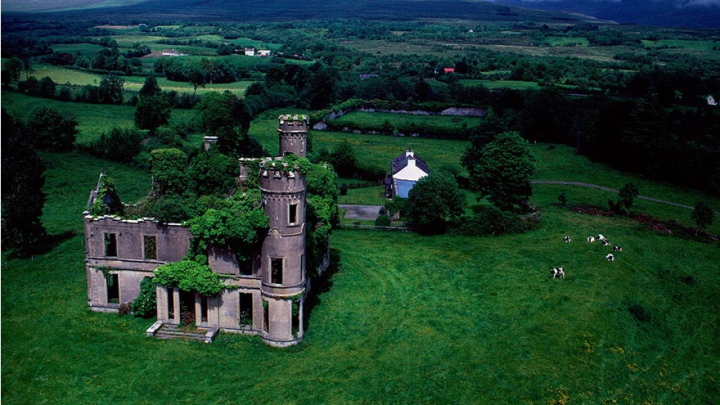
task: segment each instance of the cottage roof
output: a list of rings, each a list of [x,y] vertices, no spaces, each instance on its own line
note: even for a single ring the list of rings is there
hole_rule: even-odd
[[[413,150],[409,150],[404,152],[400,155],[391,161],[391,174],[394,176],[399,172],[408,166],[410,159],[414,160],[414,164],[418,169],[422,170],[425,174],[429,174],[429,168],[426,162],[420,158],[415,156]]]

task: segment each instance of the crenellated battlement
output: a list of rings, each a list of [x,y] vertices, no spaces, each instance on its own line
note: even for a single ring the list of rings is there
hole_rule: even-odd
[[[289,154],[293,154],[300,157],[306,157],[306,148],[309,125],[309,118],[305,115],[282,115],[278,117],[279,123],[278,129],[279,133],[279,149],[281,157]]]
[[[302,193],[306,190],[305,181],[305,176],[300,173],[298,167],[290,164],[281,160],[266,161],[260,162],[260,188],[263,193]]]
[[[309,117],[306,115],[292,115],[288,114],[286,115],[281,115],[278,117],[279,123],[278,131],[282,134],[297,133],[307,133],[310,126],[309,121]]]

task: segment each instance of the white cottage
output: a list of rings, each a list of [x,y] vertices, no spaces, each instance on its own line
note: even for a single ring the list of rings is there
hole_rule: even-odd
[[[429,174],[429,169],[426,162],[415,155],[413,149],[409,149],[391,161],[391,175],[386,180],[386,192],[389,197],[393,197],[398,196],[402,198],[408,198],[408,194],[417,181]]]

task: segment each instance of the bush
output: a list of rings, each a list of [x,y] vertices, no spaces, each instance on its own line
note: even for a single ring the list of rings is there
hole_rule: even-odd
[[[132,303],[132,311],[136,317],[150,318],[156,314],[156,284],[151,277],[144,277],[140,284],[140,292]]]
[[[181,197],[176,195],[169,196],[163,196],[150,203],[145,213],[147,216],[152,217],[162,223],[179,223],[192,218],[196,215],[195,211],[189,202]]]
[[[92,154],[101,158],[123,163],[129,163],[142,149],[143,136],[140,131],[135,128],[125,128],[113,127],[108,134],[103,133],[98,140],[90,143],[86,148]]]
[[[387,227],[392,225],[390,217],[386,215],[380,215],[376,218],[375,222],[375,226],[382,227]]]
[[[535,214],[525,215],[515,215],[509,212],[505,212],[492,205],[474,206],[475,215],[467,219],[458,229],[458,233],[465,236],[495,236],[503,234],[522,233],[534,228],[539,222],[538,218]]]

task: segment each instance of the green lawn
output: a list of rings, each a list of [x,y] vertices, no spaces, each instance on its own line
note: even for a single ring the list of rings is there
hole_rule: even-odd
[[[493,89],[504,88],[518,90],[537,90],[541,87],[535,82],[531,82],[507,80],[491,80],[469,79],[464,79],[459,81],[462,84],[467,86],[478,85],[482,85],[489,89]]]
[[[565,186],[535,185],[533,203],[543,207],[542,225],[527,234],[477,238],[450,236],[423,237],[413,233],[337,230],[330,241],[335,262],[330,279],[312,283],[319,299],[309,314],[305,340],[298,346],[280,350],[266,346],[258,338],[221,333],[212,345],[145,338],[145,329],[155,321],[90,312],[87,305],[82,211],[101,168],[114,179],[123,201],[133,202],[145,194],[150,186],[150,174],[78,153],[42,154],[48,165],[44,190],[48,197],[42,217],[52,240],[30,259],[15,259],[2,254],[2,404],[126,404],[253,404],[407,404],[714,404],[720,402],[720,339],[720,251],[716,242],[705,243],[650,231],[625,217],[597,217],[576,213],[556,205],[558,193],[566,192],[570,204],[605,205],[610,192]],[[539,161],[536,178],[594,182],[617,189],[630,180],[638,181],[640,193],[692,205],[702,194],[630,176],[588,162],[568,147],[534,144],[530,146]],[[314,146],[331,148],[344,139],[352,142],[362,163],[384,166],[409,145],[433,167],[458,164],[467,142],[321,132],[313,131]],[[274,155],[277,151],[277,115],[294,111],[268,111],[254,121],[251,131]],[[131,120],[131,107],[111,107],[95,111],[84,105],[59,103],[66,108],[81,108],[84,129],[117,115]],[[53,106],[55,102],[3,92],[3,106],[13,113],[25,111],[38,103]],[[666,219],[686,218],[690,211],[638,200],[637,205]],[[608,248],[582,240],[599,232],[623,247],[615,262],[605,261]],[[366,201],[378,188],[352,190],[348,197]],[[550,280],[550,267],[565,267],[566,279]],[[571,235],[573,243],[562,243],[563,235]],[[718,199],[708,199],[718,210]],[[710,230],[720,234],[717,222]]]
[[[98,86],[102,79],[102,75],[84,72],[85,71],[49,65],[38,65],[34,67],[35,71],[34,76],[39,79],[45,77],[49,77],[57,84],[64,84],[69,83],[73,85],[89,85],[87,84]]]
[[[376,112],[365,112],[355,111],[333,120],[333,124],[341,126],[344,125],[354,126],[359,125],[364,128],[381,128],[385,122],[390,123],[393,127],[400,128],[406,127],[411,124],[415,124],[419,128],[439,128],[458,131],[479,126],[484,118],[477,117],[465,116],[416,115]]]
[[[655,48],[663,46],[691,50],[712,51],[720,47],[720,41],[702,40],[683,40],[673,39],[671,40],[659,40],[655,41],[647,40],[642,40],[643,45],[650,48]]]
[[[3,107],[13,116],[25,119],[28,113],[39,106],[52,107],[62,112],[72,113],[77,117],[79,133],[77,137],[77,143],[85,143],[96,138],[113,127],[134,127],[134,116],[136,108],[131,106],[125,106],[64,102],[27,96],[17,93],[2,91]],[[174,109],[172,113],[170,123],[177,124],[193,118],[195,112],[191,110]]]
[[[286,403],[290,404],[345,403],[476,403],[481,404],[614,403],[716,403],[720,396],[717,378],[720,323],[718,314],[719,252],[715,246],[652,234],[622,219],[597,218],[561,210],[547,210],[542,228],[527,234],[494,238],[424,237],[404,232],[336,231],[331,242],[339,269],[310,315],[306,339],[298,347],[274,350],[255,338],[222,333],[212,345],[147,339],[143,332],[153,321],[90,312],[85,301],[86,289],[81,235],[59,243],[51,252],[28,260],[3,260],[2,399],[6,404],[49,403]],[[601,231],[625,247],[614,264],[603,260],[606,248],[581,242],[581,237]],[[564,266],[568,276],[562,280],[550,280],[549,267]],[[564,234],[572,234],[577,242],[566,244],[560,240]]]

